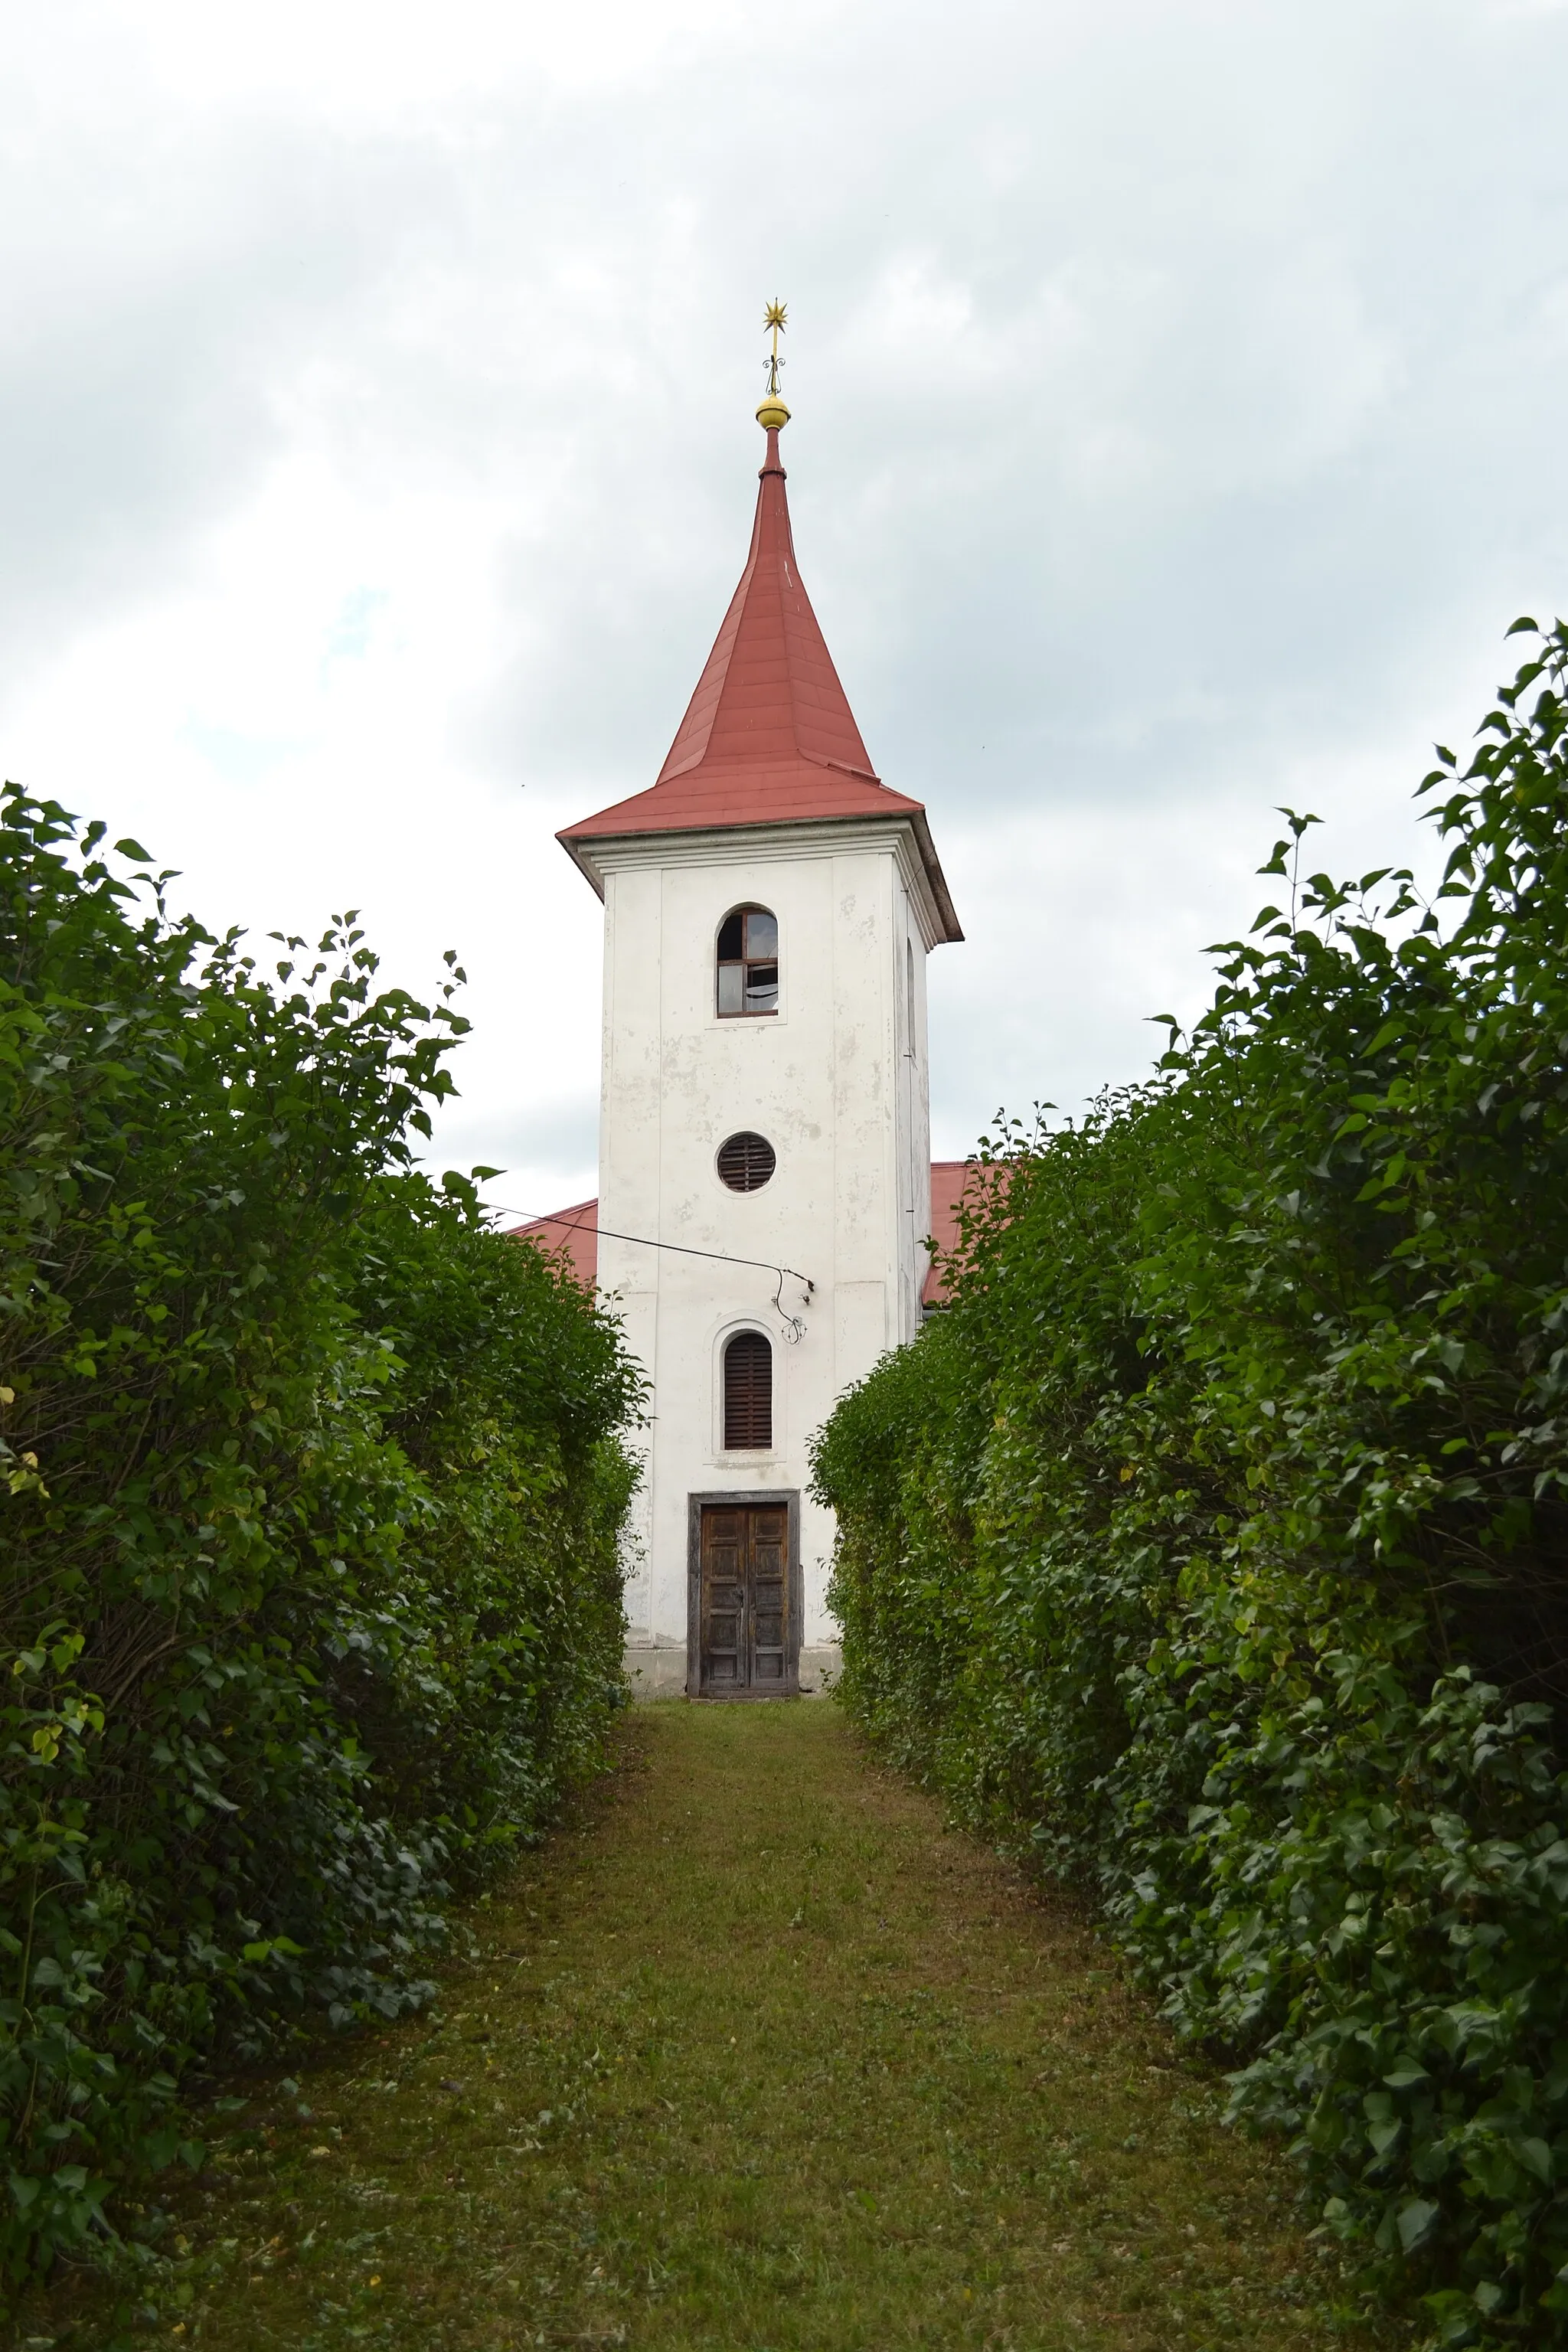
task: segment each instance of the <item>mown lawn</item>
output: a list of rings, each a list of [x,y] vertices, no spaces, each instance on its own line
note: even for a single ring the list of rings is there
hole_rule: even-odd
[[[1390,2341],[1333,2310],[1336,2263],[1304,2240],[1285,2162],[1220,2130],[1213,2083],[1182,2062],[1079,1918],[942,1821],[925,1796],[868,1761],[835,1707],[816,1702],[751,1706],[654,1706],[627,1718],[619,1768],[475,1921],[485,1958],[449,1971],[445,2009],[411,2025],[334,2047],[288,2082],[241,2082],[245,2110],[213,2126],[206,2171],[169,2189],[160,2271],[117,2319],[93,2286],[64,2281],[23,2314],[22,2343],[102,2347],[130,2322],[129,2341],[318,2352],[361,2345],[424,2352],[584,2344],[742,2352],[887,2352],[893,2347],[1320,2347]]]

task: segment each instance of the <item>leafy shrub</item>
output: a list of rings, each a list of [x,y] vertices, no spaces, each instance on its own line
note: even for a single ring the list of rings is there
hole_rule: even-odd
[[[239,943],[169,917],[154,877],[123,877],[62,812],[7,787],[0,806],[0,2263],[14,2280],[96,2229],[115,2183],[184,2152],[177,2086],[199,2053],[264,2048],[313,2012],[339,2022],[395,2014],[424,1999],[447,1905],[543,1821],[568,1779],[591,1766],[621,1691],[622,1619],[616,1546],[634,1474],[616,1437],[638,1394],[615,1329],[540,1253],[484,1232],[472,1183],[450,1175],[437,1190],[412,1164],[462,1019],[374,987],[375,961],[347,918],[301,972],[291,940],[268,982]]]
[[[1450,852],[1438,908],[1425,907],[1406,873],[1300,877],[1302,817],[1266,866],[1289,891],[1224,959],[1214,1006],[1145,1086],[1104,1099],[1078,1129],[1002,1131],[968,1206],[952,1309],[842,1402],[818,1441],[815,1475],[840,1526],[834,1597],[847,1636],[843,1695],[858,1719],[979,1822],[1024,1826],[1045,1866],[1089,1888],[1179,2031],[1229,2058],[1237,2114],[1290,2132],[1331,2227],[1425,2292],[1444,2343],[1568,2343],[1568,631],[1560,623],[1499,700],[1464,777],[1447,751],[1424,787]]]

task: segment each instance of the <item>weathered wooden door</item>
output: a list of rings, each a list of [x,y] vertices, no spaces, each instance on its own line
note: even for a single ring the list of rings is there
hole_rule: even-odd
[[[702,1507],[700,1528],[700,1696],[752,1697],[787,1695],[795,1685],[793,1631],[790,1622],[788,1509],[784,1504],[751,1506],[709,1505]]]

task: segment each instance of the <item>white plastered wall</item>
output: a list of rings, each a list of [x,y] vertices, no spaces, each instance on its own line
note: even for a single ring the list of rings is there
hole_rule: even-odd
[[[902,821],[747,828],[705,835],[648,835],[591,845],[606,905],[598,1282],[623,1317],[627,1341],[652,1382],[646,1474],[627,1550],[628,1670],[646,1693],[685,1688],[688,1643],[688,1496],[703,1492],[799,1493],[804,1600],[802,1685],[817,1688],[837,1662],[837,1629],[826,1605],[833,1518],[809,1498],[808,1443],[841,1392],[918,1329],[929,1223],[929,1137],[924,958],[941,933],[913,835]],[[770,907],[780,922],[780,1006],[775,1017],[719,1019],[713,962],[719,923],[742,903]],[[749,1327],[773,1344],[773,1448],[725,1453],[720,1409],[721,1352],[728,1337]],[[720,1145],[742,1129],[766,1135],[778,1158],[773,1180],[752,1195],[729,1192],[714,1168]],[[810,1278],[812,1295],[786,1276],[778,1305],[778,1265]],[[694,1256],[616,1235],[684,1245]],[[792,1316],[804,1327],[795,1345],[785,1336]]]

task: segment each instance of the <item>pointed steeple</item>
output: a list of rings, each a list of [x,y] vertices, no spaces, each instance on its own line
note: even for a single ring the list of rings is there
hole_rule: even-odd
[[[767,437],[748,560],[717,638],[655,785],[564,830],[557,836],[598,889],[590,845],[595,839],[831,820],[902,819],[912,826],[948,938],[962,938],[921,803],[884,786],[877,776],[798,572],[778,438],[791,414],[777,393],[777,336],[769,392],[756,414]]]
[[[795,559],[776,425],[770,425],[747,563],[695,692],[654,789],[703,768],[737,771],[764,763],[782,781],[781,770],[805,764],[876,784],[878,779],[805,589]]]

